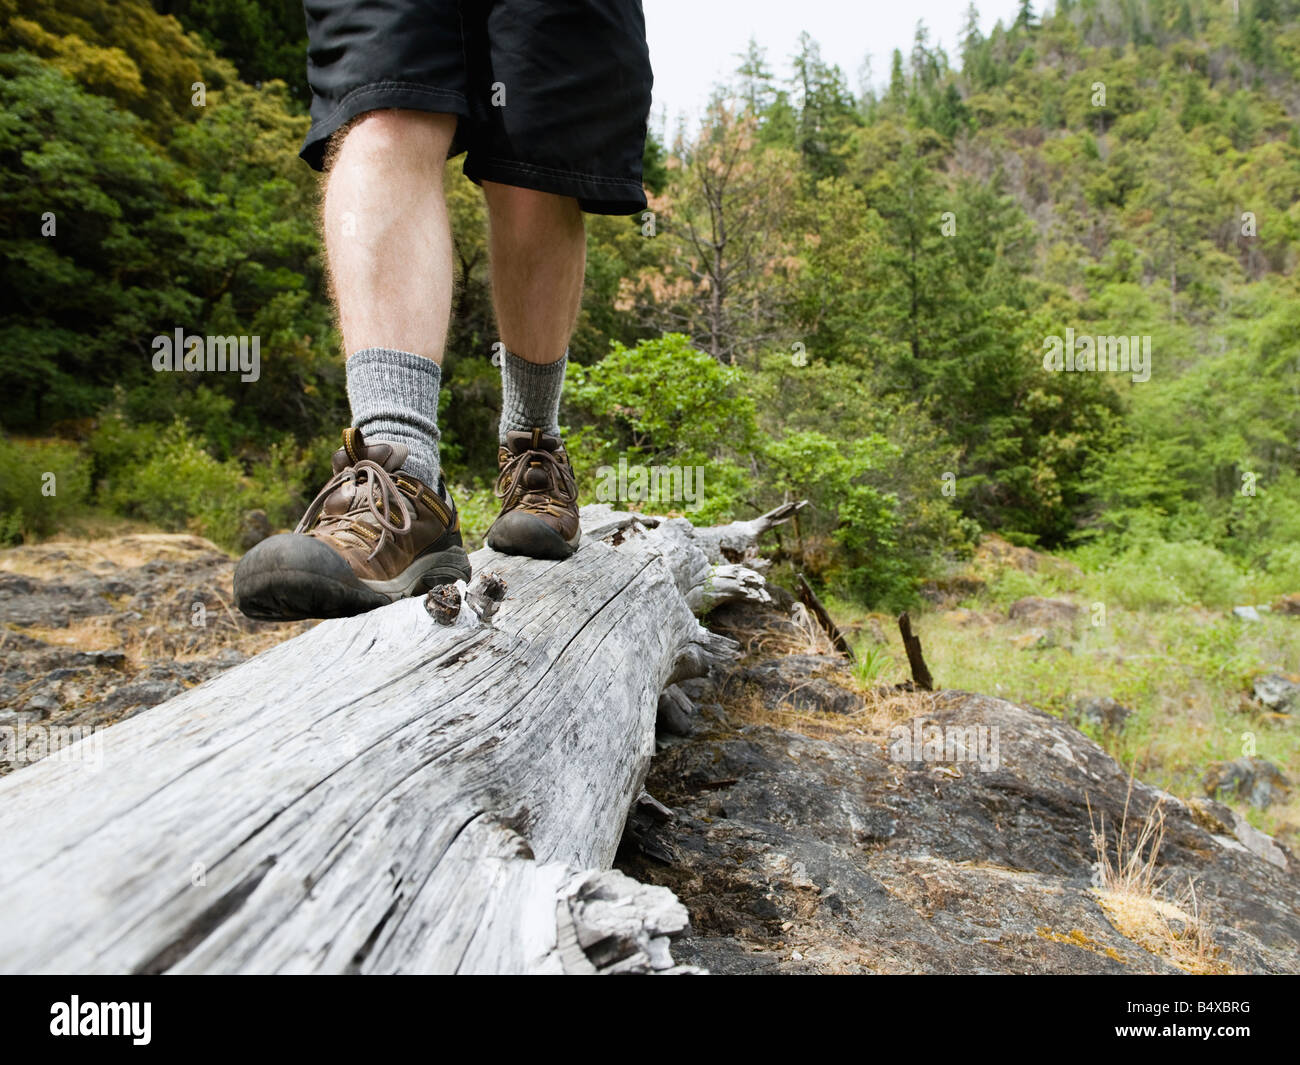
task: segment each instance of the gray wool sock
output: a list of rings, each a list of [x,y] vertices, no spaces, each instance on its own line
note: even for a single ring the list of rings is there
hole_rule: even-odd
[[[504,444],[507,432],[528,430],[539,426],[545,434],[559,436],[558,416],[560,399],[567,363],[568,351],[557,361],[544,365],[531,363],[506,350],[502,358],[502,386],[503,394],[502,411],[499,426],[499,441]]]
[[[346,362],[347,389],[354,425],[366,439],[405,445],[409,451],[403,470],[436,490],[440,471],[439,452],[440,433],[436,423],[441,372],[439,366],[430,359],[405,351],[382,348],[367,348],[352,355]]]

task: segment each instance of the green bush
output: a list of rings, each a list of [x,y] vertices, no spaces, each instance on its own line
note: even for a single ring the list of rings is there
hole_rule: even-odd
[[[1016,601],[1029,596],[1043,596],[1051,594],[1045,587],[1043,578],[1038,574],[1025,572],[1019,569],[1009,567],[999,571],[997,575],[988,588],[988,596],[993,603],[1004,609]]]
[[[234,548],[244,511],[264,509],[273,528],[293,527],[311,497],[329,477],[329,457],[338,445],[333,436],[320,436],[305,447],[298,447],[289,436],[271,445],[267,452],[242,461],[235,459],[219,460],[210,453],[207,436],[195,432],[189,423],[179,418],[169,426],[131,423],[117,407],[104,411],[86,449],[95,473],[99,502],[118,514],[149,521],[171,530],[187,529]]]
[[[1197,542],[1162,544],[1148,553],[1149,563],[1176,583],[1188,600],[1208,607],[1228,608],[1240,602],[1244,581],[1236,564],[1219,549]]]
[[[0,466],[5,472],[0,481],[0,543],[14,543],[55,532],[72,512],[83,507],[88,500],[91,484],[91,465],[75,444],[59,441],[22,441],[0,437]]]
[[[580,426],[567,441],[582,500],[592,499],[603,467],[616,467],[622,458],[631,466],[699,467],[703,469],[701,498],[691,503],[691,519],[702,523],[726,521],[752,496],[752,479],[747,466],[758,436],[754,401],[745,393],[743,374],[697,349],[681,334],[669,334],[628,347],[615,342],[605,359],[590,367],[570,365],[565,397]],[[659,504],[659,509],[686,509],[686,500]]]
[[[1245,581],[1236,564],[1218,549],[1196,541],[1148,543],[1131,549],[1102,571],[1101,580],[1106,597],[1130,609],[1156,609],[1189,604],[1221,609],[1230,607],[1242,601]]]
[[[1300,591],[1300,543],[1293,543],[1277,547],[1268,558],[1261,589],[1264,595],[1270,596],[1280,595]]]
[[[890,457],[894,450],[882,436],[874,435],[844,444],[816,431],[799,431],[769,444],[764,453],[769,490],[774,496],[808,500],[811,505],[801,524],[810,532],[826,534],[840,548],[840,556],[825,575],[865,602],[905,605],[916,588],[911,567],[898,550],[899,521],[896,496],[866,483],[866,475]]]
[[[162,447],[162,437],[165,427],[154,423],[135,423],[122,412],[120,394],[114,404],[100,413],[95,429],[85,446],[91,461],[96,492],[102,493],[129,468],[143,463]]]
[[[227,545],[236,539],[245,497],[243,471],[235,461],[219,462],[204,450],[202,439],[194,436],[181,421],[161,432],[156,450],[142,461],[120,469],[105,490],[106,501],[118,512],[145,520],[168,530],[189,530]]]
[[[330,457],[337,448],[337,439],[331,435],[319,437],[305,448],[298,448],[289,437],[272,445],[265,460],[253,463],[241,496],[241,509],[264,509],[273,528],[291,527],[297,523],[308,502],[329,478],[331,472]]]

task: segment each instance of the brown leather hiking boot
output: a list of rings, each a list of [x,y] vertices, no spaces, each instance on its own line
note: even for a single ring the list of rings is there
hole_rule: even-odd
[[[499,472],[495,493],[502,501],[502,510],[486,535],[486,545],[500,552],[545,559],[565,559],[576,550],[581,537],[577,504],[577,491],[571,465],[559,437],[542,433],[540,428],[527,431],[510,431],[498,454]]]
[[[343,432],[344,447],[333,455],[334,476],[318,494],[293,533],[276,535],[258,544],[239,561],[234,578],[235,599],[243,614],[260,620],[292,620],[352,616],[426,589],[471,577],[471,566],[462,544],[458,515],[441,479],[438,492],[398,469],[408,456],[405,446],[378,442],[367,445],[360,431],[350,427]]]

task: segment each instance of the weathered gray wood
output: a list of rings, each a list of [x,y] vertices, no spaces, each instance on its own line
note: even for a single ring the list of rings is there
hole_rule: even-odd
[[[712,564],[741,563],[757,568],[754,564],[757,560],[758,540],[762,534],[796,516],[808,504],[806,500],[787,502],[756,518],[696,530],[696,540]]]
[[[667,519],[629,512],[614,511],[606,504],[584,508],[584,519],[590,523],[593,534],[612,540],[653,530],[662,538],[676,542],[680,557],[678,583],[692,610],[701,616],[723,602],[743,600],[766,604],[772,601],[765,579],[758,571],[765,561],[757,558],[757,538],[764,532],[786,520],[806,503],[784,505],[756,519],[714,527],[695,528],[684,518]],[[727,561],[743,556],[745,563]]]
[[[686,917],[671,893],[606,874],[653,750],[656,707],[665,684],[697,673],[731,649],[697,623],[689,604],[713,572],[688,523],[615,520],[608,508],[589,508],[583,525],[591,534],[573,558],[557,563],[477,552],[474,568],[503,576],[508,595],[488,625],[463,615],[457,625],[438,625],[415,598],[354,619],[330,621],[100,735],[101,769],[69,757],[43,760],[0,781],[0,970],[7,972],[437,972],[674,971],[665,940]]]
[[[692,730],[691,719],[694,715],[694,707],[689,699],[676,684],[671,684],[659,695],[657,720],[658,728],[662,731],[681,736],[689,735]]]

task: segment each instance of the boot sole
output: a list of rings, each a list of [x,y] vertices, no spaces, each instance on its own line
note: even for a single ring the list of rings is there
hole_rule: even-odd
[[[320,541],[302,534],[291,533],[274,536],[254,547],[238,564],[233,581],[237,606],[246,616],[254,620],[283,621],[354,616],[439,585],[470,579],[472,568],[463,546],[419,556],[397,577],[384,581],[369,581],[358,578],[341,556]]]
[[[581,539],[581,529],[570,540],[566,540],[550,526],[535,516],[517,511],[512,511],[500,516],[490,529],[485,540],[488,547],[501,553],[541,559],[560,560],[568,558],[576,551]]]

